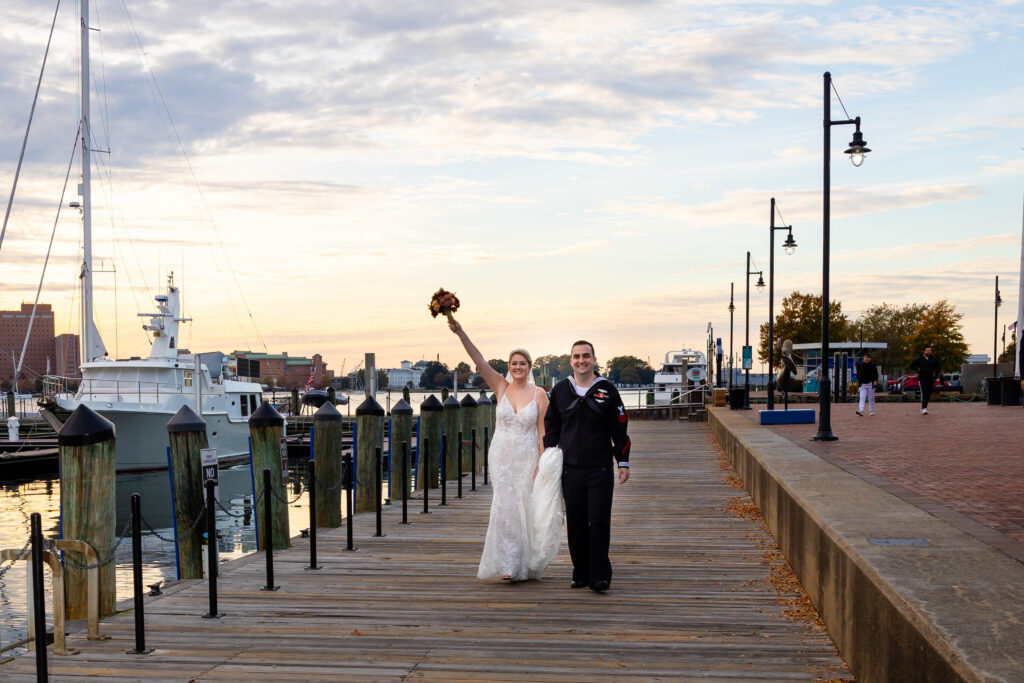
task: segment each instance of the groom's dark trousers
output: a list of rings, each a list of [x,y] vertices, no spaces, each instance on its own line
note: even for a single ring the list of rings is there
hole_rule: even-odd
[[[573,566],[573,580],[591,584],[600,580],[611,581],[612,569],[609,557],[611,510],[614,486],[614,473],[612,467],[595,467],[566,465],[563,469],[562,484],[566,512],[568,543]]]

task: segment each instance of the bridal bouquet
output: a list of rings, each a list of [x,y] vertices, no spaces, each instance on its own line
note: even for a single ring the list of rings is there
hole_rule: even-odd
[[[450,319],[453,313],[457,311],[460,305],[460,302],[453,292],[449,292],[440,287],[433,295],[430,302],[429,307],[432,317],[436,318],[440,314],[444,315]]]

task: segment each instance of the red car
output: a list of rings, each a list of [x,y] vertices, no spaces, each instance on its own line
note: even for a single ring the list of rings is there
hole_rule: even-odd
[[[898,379],[889,381],[887,389],[890,393],[902,393],[906,391],[918,392],[920,389],[919,379],[917,375],[904,375]],[[942,379],[937,378],[934,383],[934,387],[933,391],[940,391],[947,388]]]

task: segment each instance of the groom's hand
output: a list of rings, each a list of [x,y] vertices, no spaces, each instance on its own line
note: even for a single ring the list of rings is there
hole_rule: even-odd
[[[620,484],[625,484],[628,480],[630,471],[628,467],[620,467],[618,470],[618,479]]]

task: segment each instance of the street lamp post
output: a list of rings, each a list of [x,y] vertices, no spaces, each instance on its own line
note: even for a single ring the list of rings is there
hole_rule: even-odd
[[[768,410],[774,410],[775,403],[774,398],[775,381],[774,376],[774,361],[775,349],[773,304],[774,300],[774,232],[778,230],[789,230],[788,235],[783,245],[787,255],[791,255],[797,246],[792,234],[792,226],[783,225],[775,226],[775,216],[777,212],[776,201],[773,196],[770,201],[770,258],[769,281],[769,314],[768,325],[769,357],[767,406]]]
[[[730,393],[733,385],[734,365],[733,345],[734,319],[734,313],[735,309],[734,300],[734,283],[730,283],[730,302],[728,308],[730,316],[729,367],[729,379],[728,386]]]
[[[749,279],[750,275],[755,274],[759,275],[759,279],[756,285],[759,292],[763,292],[765,285],[762,271],[751,271],[750,266],[750,254],[749,250],[746,254],[747,261],[746,266],[746,307],[745,338],[745,348],[750,346],[750,286]],[[750,410],[749,396],[750,390],[749,384],[750,368],[744,367],[744,373],[745,377],[744,386],[744,399],[743,410]],[[752,351],[751,353],[751,365],[752,363]]]
[[[861,117],[832,121],[831,116],[831,101],[832,81],[830,71],[823,74],[824,87],[823,146],[823,255],[822,320],[821,363],[819,375],[819,428],[813,439],[817,441],[832,441],[837,440],[831,429],[830,401],[831,397],[831,384],[828,372],[829,340],[829,265],[830,243],[830,149],[831,127],[835,125],[855,125],[855,131],[846,153],[855,167],[859,167],[863,162],[865,154],[871,151],[866,145],[860,130]]]
[[[999,278],[997,274],[995,278],[994,316],[993,360],[993,378],[998,377],[998,356],[996,355],[998,339],[998,310],[1002,303],[1001,295],[999,289]]]

